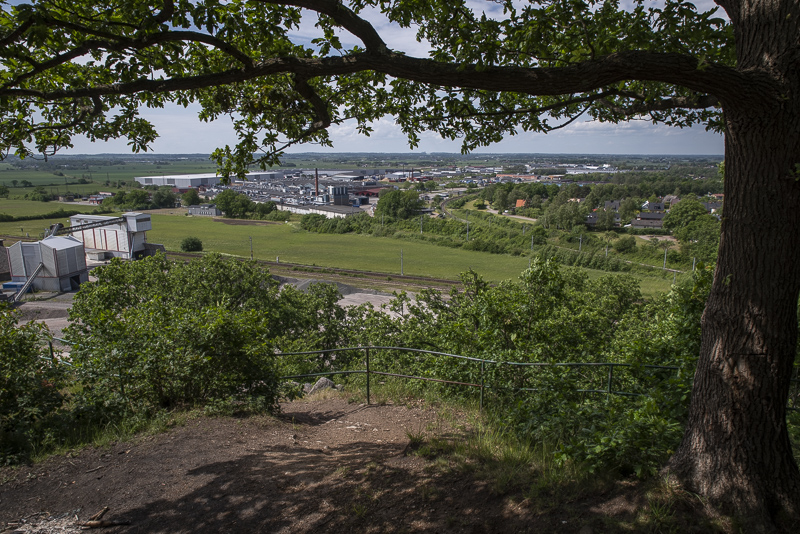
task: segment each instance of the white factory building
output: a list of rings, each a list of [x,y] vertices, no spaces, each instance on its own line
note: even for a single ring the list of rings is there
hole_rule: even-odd
[[[168,186],[181,189],[197,188],[201,186],[208,187],[212,187],[219,184],[222,179],[215,173],[207,173],[203,174],[166,175],[156,176],[149,176],[135,177],[135,180],[142,185]],[[251,182],[256,182],[279,179],[284,179],[284,171],[255,171],[247,173],[247,180]],[[231,177],[232,181],[236,177]]]
[[[110,257],[118,257],[126,259],[134,259],[149,254],[145,231],[152,229],[151,218],[149,214],[128,212],[119,217],[80,214],[70,217],[71,227],[79,227],[70,234],[83,243],[87,256],[91,259],[100,260]]]

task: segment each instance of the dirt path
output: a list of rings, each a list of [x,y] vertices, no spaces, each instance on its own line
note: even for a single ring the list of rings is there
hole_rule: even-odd
[[[82,523],[108,506],[104,520],[126,523],[99,530],[105,533],[410,533],[519,533],[708,532],[709,521],[698,521],[698,504],[677,503],[684,511],[670,509],[664,523],[638,523],[648,501],[639,483],[625,482],[575,492],[567,499],[544,492],[532,501],[516,492],[498,494],[489,482],[476,477],[471,470],[454,468],[445,457],[422,457],[416,454],[410,438],[438,436],[448,439],[462,439],[469,429],[458,429],[425,406],[371,405],[351,404],[341,395],[327,390],[325,399],[284,403],[280,417],[200,417],[164,433],[53,458],[34,466],[0,469],[0,532],[47,534],[78,534]]]
[[[110,509],[104,519],[130,522],[130,526],[117,526],[106,532],[339,532],[481,531],[508,532],[522,529],[525,514],[508,507],[501,498],[492,495],[482,483],[460,479],[446,481],[426,471],[426,460],[408,454],[409,437],[434,427],[444,432],[433,411],[392,405],[372,406],[349,404],[341,397],[320,401],[301,401],[285,404],[280,418],[201,418],[166,433],[102,449],[87,449],[74,456],[54,458],[34,467],[0,470],[0,526],[26,518],[40,527],[22,532],[59,532],[44,519],[62,516],[60,524],[74,527],[76,515],[82,522],[106,506]]]

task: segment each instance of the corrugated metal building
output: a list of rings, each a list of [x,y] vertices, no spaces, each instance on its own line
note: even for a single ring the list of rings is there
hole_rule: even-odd
[[[222,212],[217,208],[215,204],[205,204],[201,205],[193,205],[188,207],[187,210],[188,215],[197,216],[221,216]]]
[[[24,282],[38,270],[33,282],[33,288],[45,291],[65,291],[76,290],[81,283],[88,281],[88,275],[83,244],[78,240],[70,236],[50,236],[38,242],[18,242],[7,248],[7,252],[12,282]]]
[[[70,217],[71,227],[106,221],[115,221],[114,223],[74,232],[73,236],[83,243],[87,253],[99,260],[109,256],[118,257],[126,259],[134,259],[143,255],[147,255],[146,231],[152,229],[151,216],[147,214],[128,212],[119,217],[80,214]]]

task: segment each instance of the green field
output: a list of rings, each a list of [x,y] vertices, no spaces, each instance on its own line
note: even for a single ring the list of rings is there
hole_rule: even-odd
[[[384,272],[390,274],[399,274],[401,250],[403,258],[403,273],[409,275],[421,275],[439,278],[457,279],[460,273],[472,268],[489,281],[496,282],[507,279],[516,279],[528,265],[528,258],[447,248],[421,242],[348,234],[320,234],[303,231],[293,224],[280,224],[265,226],[230,225],[199,217],[180,217],[153,214],[153,230],[148,233],[148,241],[165,245],[168,250],[179,250],[181,240],[188,236],[200,237],[205,250],[246,257],[250,256],[250,237],[252,237],[254,259],[275,261],[278,257],[283,262]],[[659,277],[636,276],[642,280],[642,292],[647,295],[668,290],[672,280]],[[586,269],[591,278],[595,278],[609,273]]]
[[[402,250],[404,274],[457,279],[460,273],[472,268],[490,282],[516,278],[528,265],[528,257],[493,254],[442,247],[423,242],[349,234],[320,234],[303,231],[296,223],[263,225],[231,225],[208,218],[152,213],[153,229],[148,234],[148,242],[164,244],[168,250],[179,251],[181,242],[186,236],[200,237],[205,250],[249,258],[251,237],[255,259],[312,265],[383,272],[388,276],[400,273],[400,259]],[[0,223],[0,235],[28,235],[36,237],[54,222],[69,223],[63,219]],[[668,290],[673,277],[633,275],[641,280],[643,294],[650,295]],[[29,210],[46,208],[41,213],[58,209],[78,209],[75,205],[50,202],[45,203],[0,201],[0,207],[6,202],[20,210],[29,205]],[[587,269],[589,276],[595,278],[609,273]],[[92,207],[84,206],[88,212]]]
[[[42,202],[25,200],[0,198],[0,213],[10,215],[16,217],[34,215],[39,215],[53,212],[61,209],[73,211],[78,210],[84,210],[91,211],[96,207],[73,203],[49,202]]]
[[[68,193],[85,195],[102,190],[115,190],[126,187],[122,182],[132,182],[135,177],[203,173],[214,173],[217,169],[214,163],[195,159],[186,161],[159,161],[155,155],[152,163],[140,162],[118,162],[114,164],[103,164],[102,159],[98,160],[98,164],[64,165],[55,170],[51,168],[40,170],[31,168],[19,169],[7,163],[0,164],[0,184],[5,185],[10,189],[10,198],[21,198],[32,191],[34,186],[43,186],[47,192],[54,194],[64,194]],[[23,179],[32,183],[31,187],[20,187]],[[79,184],[81,178],[90,183]],[[17,186],[12,182],[17,180]]]

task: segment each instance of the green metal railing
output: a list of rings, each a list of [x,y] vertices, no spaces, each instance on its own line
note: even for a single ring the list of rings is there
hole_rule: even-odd
[[[286,356],[319,355],[348,351],[365,351],[365,368],[354,370],[334,370],[312,373],[282,376],[283,380],[337,375],[366,374],[366,392],[367,404],[370,404],[371,376],[375,375],[434,382],[454,385],[480,388],[480,408],[483,409],[485,389],[500,389],[486,384],[486,364],[503,365],[523,368],[568,367],[572,368],[589,367],[608,367],[606,389],[577,389],[576,393],[597,393],[606,394],[608,399],[612,395],[635,397],[643,394],[613,390],[614,372],[615,368],[635,368],[679,371],[680,367],[674,366],[642,365],[638,366],[631,364],[606,362],[570,363],[510,362],[472,357],[449,353],[403,347],[379,346],[358,346],[352,347],[296,352],[279,352],[275,356]],[[474,362],[480,364],[480,383],[450,380],[375,370],[371,368],[371,351],[381,351],[388,350],[440,356]],[[538,391],[538,388],[526,388],[511,388],[517,391]]]

